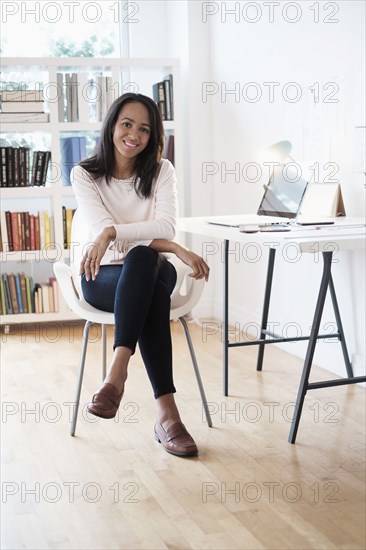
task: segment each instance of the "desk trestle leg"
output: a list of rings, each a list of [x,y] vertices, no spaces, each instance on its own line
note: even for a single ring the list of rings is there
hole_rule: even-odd
[[[318,389],[328,387],[358,383],[366,382],[366,376],[353,376],[353,369],[349,357],[339,310],[334,286],[331,273],[332,257],[332,252],[323,252],[323,259],[324,263],[323,274],[316,307],[315,314],[302,374],[293,418],[288,441],[291,443],[295,443],[298,428],[305,396],[308,389]],[[338,333],[342,348],[343,355],[347,372],[347,378],[341,378],[319,382],[308,383],[316,342],[318,338],[318,333],[328,286],[330,291],[332,302],[338,329]]]
[[[228,362],[229,340],[229,329],[228,325],[229,321],[229,317],[228,313],[229,309],[228,300],[229,296],[228,279],[229,274],[228,267],[229,240],[225,240],[224,245],[224,278],[224,299],[223,322],[223,368],[224,396],[228,396]]]
[[[333,280],[331,273],[330,275],[329,284],[329,288],[333,306],[335,316],[339,335],[339,339],[341,344],[342,351],[347,372],[348,377],[353,377],[353,369],[349,358],[343,327],[340,314],[337,300]]]
[[[260,339],[266,339],[266,333],[268,318],[273,275],[275,258],[276,249],[270,247],[269,254],[266,282],[264,302],[262,314]],[[262,371],[263,359],[264,355],[265,343],[260,343],[259,346],[257,362],[257,371]]]
[[[298,428],[302,411],[303,404],[308,387],[308,382],[314,354],[322,315],[331,273],[332,252],[323,252],[323,259],[324,263],[323,268],[323,273],[320,287],[312,326],[305,360],[297,398],[295,406],[295,409],[289,436],[289,443],[295,443]]]

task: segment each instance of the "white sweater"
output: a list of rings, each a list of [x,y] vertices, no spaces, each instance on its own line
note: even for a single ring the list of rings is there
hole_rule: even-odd
[[[116,238],[107,250],[100,265],[115,263],[120,264],[129,250],[138,245],[149,245],[153,239],[162,239],[173,240],[175,234],[176,220],[178,211],[176,185],[176,177],[173,165],[167,160],[163,158],[157,179],[153,186],[152,196],[148,198],[140,198],[135,192],[132,177],[128,180],[119,180],[112,177],[108,185],[104,177],[94,181],[89,173],[79,166],[74,167],[71,174],[71,179],[78,206],[77,213],[78,222],[73,227],[73,241],[81,243],[83,247],[88,243],[92,242],[98,233],[105,227],[113,226],[116,231]]]

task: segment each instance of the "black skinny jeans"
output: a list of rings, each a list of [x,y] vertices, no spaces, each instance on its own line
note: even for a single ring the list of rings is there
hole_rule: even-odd
[[[134,355],[137,342],[156,398],[162,395],[175,392],[172,370],[172,348],[170,328],[170,296],[176,283],[176,272],[174,266],[154,250],[146,246],[136,246],[127,255],[123,265],[110,265],[102,266],[95,280],[86,281],[84,273],[81,282],[83,294],[86,301],[98,309],[114,313],[115,319],[115,330],[114,349],[119,346],[124,346],[130,349]]]

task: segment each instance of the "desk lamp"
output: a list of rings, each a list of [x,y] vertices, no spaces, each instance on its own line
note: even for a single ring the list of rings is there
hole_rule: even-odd
[[[284,140],[275,143],[264,150],[267,157],[268,153],[271,157],[271,160],[280,162],[281,164],[287,158],[294,160],[290,155],[292,148],[292,144],[289,140]]]

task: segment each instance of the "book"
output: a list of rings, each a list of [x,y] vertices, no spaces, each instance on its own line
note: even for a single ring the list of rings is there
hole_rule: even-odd
[[[7,155],[6,151],[7,147],[1,145],[0,150],[0,162],[1,166],[0,179],[0,183],[1,187],[7,187],[8,185],[7,172],[6,165],[7,167]]]
[[[43,102],[44,100],[43,90],[29,89],[23,90],[5,90],[1,92],[1,98],[2,102]]]
[[[19,309],[18,305],[17,296],[16,290],[15,277],[14,273],[9,273],[8,276],[8,284],[10,296],[12,311],[13,314],[17,314],[19,313]]]
[[[9,283],[8,274],[4,273],[2,276],[4,287],[4,292],[5,306],[6,314],[13,314],[12,302],[11,299]]]
[[[52,311],[58,312],[59,310],[59,302],[58,289],[58,285],[57,281],[55,277],[50,277],[49,280],[49,284],[50,284],[52,288],[53,298],[54,310]]]
[[[74,122],[79,120],[78,99],[77,87],[78,87],[77,73],[72,73],[71,76],[71,121]]]
[[[41,286],[38,282],[34,286],[34,294],[35,312],[38,313],[42,313],[43,311],[42,291]]]
[[[30,241],[30,250],[36,250],[36,246],[35,227],[35,215],[31,214],[30,213],[29,217]]]
[[[35,234],[35,250],[41,250],[41,240],[40,219],[40,215],[38,211],[38,214],[34,216]]]
[[[67,249],[67,233],[66,214],[66,207],[64,206],[62,206],[62,215],[63,233],[63,243],[64,249]]]
[[[39,213],[38,211],[39,223],[39,228],[40,240],[40,244],[39,249],[42,250],[45,244],[45,232],[44,217],[44,213],[45,212],[41,211]]]
[[[89,122],[90,118],[89,102],[90,102],[88,95],[88,77],[87,73],[77,73],[77,92],[78,114],[78,122]]]
[[[19,157],[20,165],[19,169],[20,175],[20,186],[27,186],[29,182],[29,168],[30,148],[28,147],[20,147],[20,153]]]
[[[51,152],[49,151],[45,151],[45,155],[44,155],[41,173],[40,178],[40,184],[41,186],[45,186],[47,178],[47,173],[51,157]]]
[[[31,278],[27,276],[28,277],[25,277],[26,292],[27,304],[27,311],[30,313],[34,312],[31,295],[31,283],[30,285]]]
[[[96,116],[98,121],[103,121],[114,99],[113,86],[112,81],[112,77],[108,76],[97,76],[96,83],[95,82],[97,92],[96,109]]]
[[[64,122],[65,120],[65,103],[64,82],[64,77],[63,73],[57,73],[56,76],[57,91],[58,109],[58,118],[59,122]]]
[[[163,81],[157,83],[153,85],[153,98],[155,102],[156,102],[158,106],[163,120],[167,120],[166,113],[166,104],[165,89],[165,85]]]
[[[11,212],[9,211],[5,211],[6,227],[7,241],[5,241],[4,240],[4,244],[7,242],[8,244],[8,250],[10,251],[14,251],[13,239],[12,232],[12,227]]]
[[[19,273],[15,273],[14,276],[16,292],[16,296],[18,308],[18,310],[20,314],[24,313],[22,296],[20,282],[20,277]]]
[[[35,113],[29,112],[27,113],[0,113],[0,122],[5,123],[24,123],[45,122],[49,122],[49,113]]]
[[[20,250],[25,250],[25,213],[23,212],[17,212],[18,227],[20,244]]]
[[[68,137],[60,139],[61,152],[61,177],[63,186],[70,186],[71,184],[70,174],[73,167],[86,157],[86,136],[76,136],[74,137]]]
[[[71,235],[72,225],[72,221],[74,210],[70,209],[66,209],[66,234],[67,238],[66,242],[67,244],[66,248],[69,249],[71,248]]]
[[[8,251],[8,234],[6,220],[6,212],[2,210],[0,214],[0,219],[1,239],[2,251]]]
[[[27,251],[31,250],[30,228],[30,216],[29,212],[24,212],[24,245],[23,249]]]
[[[4,280],[3,277],[4,276],[0,277],[0,298],[2,314],[3,315],[7,314],[7,311],[5,297]]]
[[[21,234],[19,233],[18,214],[17,212],[10,212],[11,222],[12,247],[12,251],[20,251],[21,249]]]
[[[169,74],[164,77],[163,76],[163,81],[165,84],[165,91],[167,106],[167,112],[168,120],[174,120],[174,107],[173,86],[173,74]]]
[[[72,86],[72,74],[70,73],[65,73],[64,76],[65,101],[65,121],[68,122],[72,122],[72,93],[73,95]]]
[[[1,113],[44,113],[44,105],[43,101],[29,101],[25,102],[17,101],[5,101],[7,102],[2,101],[1,106]]]
[[[47,173],[50,161],[51,155],[50,151],[33,151],[33,162],[31,174],[31,185],[41,186],[45,186],[46,181],[47,177]]]
[[[42,177],[42,173],[45,160],[45,151],[37,151],[36,153],[35,162],[34,179],[32,180],[32,184],[35,185],[39,186],[41,185]]]
[[[29,277],[30,296],[31,300],[31,307],[30,311],[33,312],[35,312],[35,295],[34,297],[35,284],[33,278],[34,277]]]
[[[41,290],[42,302],[42,312],[47,313],[51,311],[50,307],[49,292],[49,285],[46,283],[41,283],[40,286]]]
[[[6,147],[6,172],[7,186],[13,186],[14,170],[14,149],[11,147]]]
[[[57,247],[56,241],[55,238],[54,216],[49,216],[49,220],[50,236],[50,241],[52,249],[58,248]]]
[[[13,177],[12,186],[17,187],[21,186],[20,185],[20,152],[18,147],[14,147],[13,150]]]
[[[24,272],[20,272],[19,274],[20,286],[21,296],[22,302],[23,312],[26,313],[30,312],[28,306],[27,296],[26,287],[26,278]]]
[[[50,226],[51,224],[51,218],[48,211],[46,209],[43,213],[44,217],[44,233],[45,231],[44,244],[45,248],[48,249],[53,248],[53,244],[51,240],[51,230]]]
[[[51,285],[47,285],[48,290],[49,306],[50,312],[55,312],[55,307],[54,298],[53,289]]]

